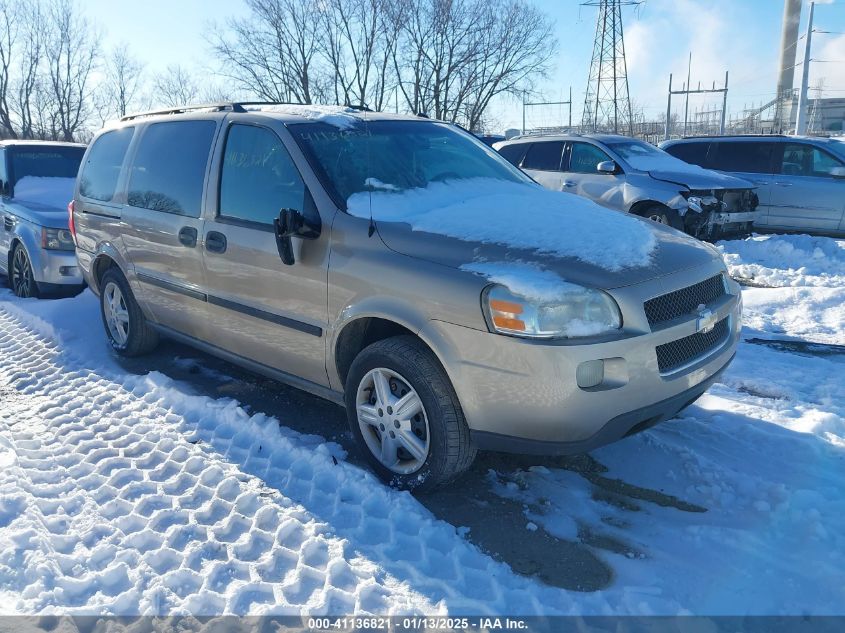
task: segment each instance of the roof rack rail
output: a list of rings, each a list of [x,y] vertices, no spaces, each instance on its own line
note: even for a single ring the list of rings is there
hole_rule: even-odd
[[[247,106],[260,106],[287,105],[306,106],[309,104],[304,104],[292,102],[266,101],[234,101],[232,102],[219,102],[191,105],[180,106],[147,111],[126,115],[120,118],[120,121],[127,121],[145,117],[173,114],[180,114],[194,111],[205,110],[209,110],[214,112],[227,111],[242,113],[247,112]],[[365,105],[355,105],[347,104],[343,106],[357,110],[368,112],[373,111]]]

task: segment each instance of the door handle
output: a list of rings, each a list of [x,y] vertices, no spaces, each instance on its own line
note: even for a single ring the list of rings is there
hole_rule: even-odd
[[[567,187],[573,187],[577,186],[577,183],[576,182],[567,180],[568,181],[564,181],[564,186]]]
[[[790,182],[775,182],[776,185],[786,187],[792,186],[792,183]]]
[[[178,234],[179,243],[187,247],[195,248],[197,241],[197,228],[187,226],[181,228]]]
[[[758,185],[767,185],[770,183],[767,181],[759,181],[755,180],[754,182],[753,180],[753,184]]]
[[[227,240],[225,235],[217,231],[209,231],[206,236],[205,247],[207,251],[215,253],[225,253],[227,246]]]

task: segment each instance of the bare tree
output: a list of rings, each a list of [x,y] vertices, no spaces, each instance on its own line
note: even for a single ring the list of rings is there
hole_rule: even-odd
[[[45,44],[48,87],[55,115],[53,137],[72,142],[90,115],[89,82],[99,59],[99,35],[84,15],[78,11],[72,0],[52,0],[47,9],[47,33]]]
[[[558,45],[552,35],[552,24],[544,14],[522,0],[399,0],[393,13],[400,27],[400,34],[394,57],[394,67],[405,102],[410,111],[427,113],[439,119],[464,122],[470,128],[477,128],[493,98],[503,94],[514,94],[530,88],[533,81],[545,74]]]
[[[345,104],[367,106],[380,110],[384,108],[388,96],[395,87],[392,59],[398,32],[397,22],[391,19],[392,0],[327,0],[323,5],[321,27],[321,51],[331,72],[335,101]]]
[[[112,49],[106,61],[104,75],[95,94],[95,106],[99,113],[101,119],[105,121],[111,118],[125,116],[131,109],[135,109],[144,81],[144,65],[131,55],[127,44],[123,43]]]
[[[318,44],[318,31],[321,3],[317,0],[245,0],[251,14],[246,18],[228,20],[226,29],[215,29],[210,36],[210,44],[222,63],[220,74],[235,81],[238,86],[262,99],[274,101],[292,101],[311,104],[319,91],[317,79],[312,76]]]
[[[42,109],[47,107],[43,94],[38,108],[34,104],[36,95],[39,91],[43,92],[44,81],[42,76],[47,26],[42,5],[38,2],[32,2],[16,8],[21,27],[17,54],[17,74],[12,107],[19,126],[19,133],[22,138],[44,137],[47,132],[39,129],[38,119],[42,119],[46,116]]]
[[[201,89],[194,76],[188,69],[179,64],[175,64],[167,67],[166,71],[155,76],[153,83],[153,87],[155,94],[154,100],[165,106],[179,106],[191,104],[198,99]]]
[[[16,46],[20,30],[20,26],[17,12],[13,11],[6,0],[0,0],[0,135],[16,136],[13,125],[11,115],[12,77],[11,72],[13,58],[16,52]]]

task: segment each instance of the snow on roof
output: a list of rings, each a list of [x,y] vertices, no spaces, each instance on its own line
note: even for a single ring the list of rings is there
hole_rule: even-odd
[[[351,195],[346,205],[350,214],[360,217],[372,217],[378,221],[404,222],[410,224],[412,229],[477,242],[496,244],[564,257],[572,257],[611,271],[649,265],[651,255],[656,246],[656,239],[646,224],[624,213],[606,209],[589,200],[572,194],[550,191],[532,183],[522,183],[482,178],[429,183],[427,187],[396,192],[388,191],[361,192]]]
[[[328,105],[307,105],[285,104],[275,104],[273,105],[247,105],[243,108],[248,111],[279,113],[303,117],[310,120],[329,124],[344,129],[350,129],[363,120],[360,116],[361,110],[346,106]]]

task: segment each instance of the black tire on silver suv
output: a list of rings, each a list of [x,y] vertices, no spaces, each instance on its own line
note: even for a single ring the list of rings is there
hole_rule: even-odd
[[[352,364],[347,377],[345,399],[350,429],[368,461],[379,477],[394,487],[407,490],[426,491],[449,483],[470,467],[477,450],[471,445],[469,430],[456,394],[444,369],[432,352],[416,338],[409,336],[398,336],[373,343],[360,352]]]
[[[11,255],[11,263],[8,273],[8,282],[15,295],[22,298],[39,297],[40,294],[38,286],[34,278],[32,267],[27,251],[21,243],[16,243]]]
[[[100,305],[102,318],[107,337],[113,349],[121,356],[137,356],[150,352],[158,343],[158,334],[147,322],[123,274],[116,268],[112,267],[105,272],[100,282]]]

